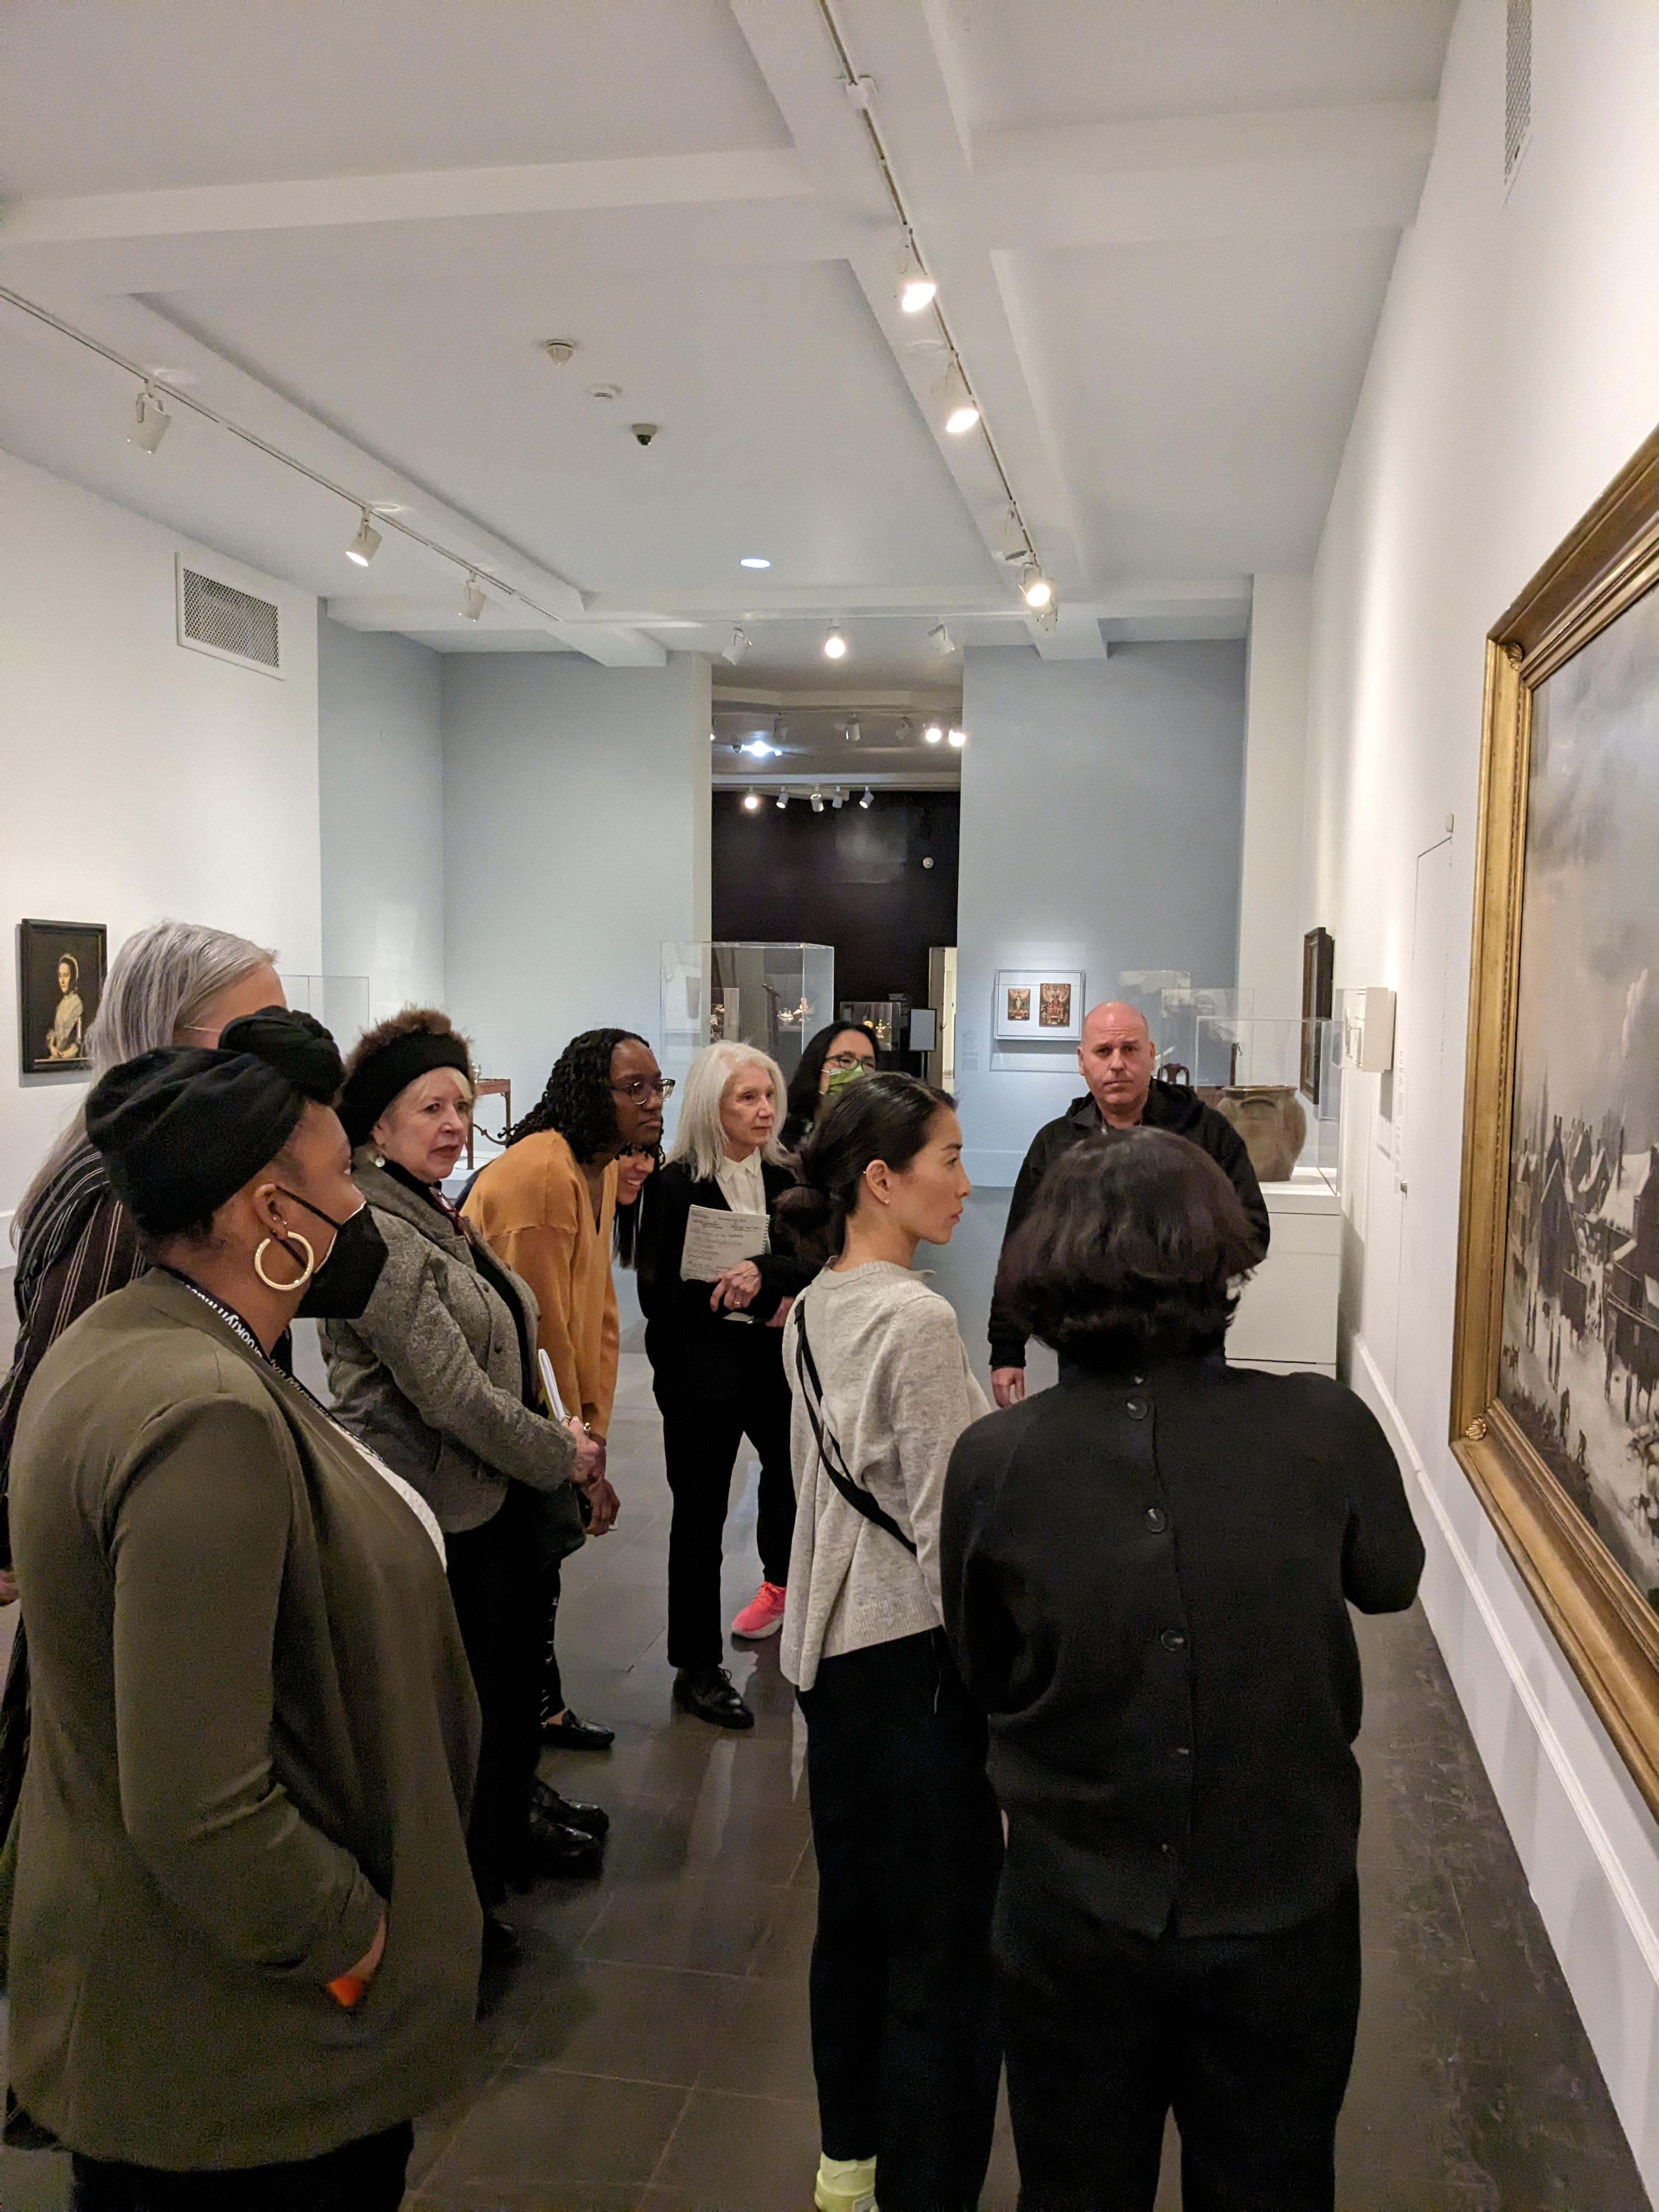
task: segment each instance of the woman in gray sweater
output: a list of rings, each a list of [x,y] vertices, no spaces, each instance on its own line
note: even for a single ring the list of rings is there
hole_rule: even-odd
[[[810,1993],[823,2154],[814,2195],[818,2212],[866,2212],[878,2185],[882,2212],[966,2212],[976,2203],[988,2161],[1000,2055],[992,2017],[991,1916],[1001,1854],[1000,1825],[986,1775],[986,1723],[960,1686],[942,1631],[938,1535],[945,1468],[957,1437],[989,1408],[969,1368],[952,1310],[911,1268],[918,1242],[947,1243],[969,1193],[959,1126],[949,1095],[903,1073],[878,1073],[849,1088],[821,1117],[802,1155],[805,1184],[778,1207],[803,1235],[823,1229],[838,1255],[797,1299],[786,1325],[784,1358],[793,1397],[792,1451],[798,1504],[781,1656],[808,1723],[807,1768],[820,1887]]]

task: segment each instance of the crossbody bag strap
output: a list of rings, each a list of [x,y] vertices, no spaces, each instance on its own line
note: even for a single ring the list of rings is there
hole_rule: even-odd
[[[813,1432],[821,1464],[843,1500],[866,1520],[894,1538],[914,1557],[917,1553],[917,1545],[866,1488],[854,1480],[836,1437],[828,1425],[821,1382],[808,1340],[803,1310],[799,1304],[794,1311],[797,1333],[796,1368],[801,1384],[801,1399]]]

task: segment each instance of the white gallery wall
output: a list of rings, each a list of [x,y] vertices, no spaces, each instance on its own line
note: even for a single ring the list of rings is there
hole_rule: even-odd
[[[0,1240],[34,1168],[86,1090],[77,1078],[19,1075],[16,922],[24,917],[106,922],[111,954],[137,927],[164,916],[217,924],[277,949],[286,966],[314,969],[320,955],[315,599],[251,572],[125,510],[0,452],[0,874],[8,945],[0,969]],[[175,556],[180,551],[213,574],[277,603],[285,665],[280,678],[181,647],[177,640]]]
[[[358,633],[321,615],[318,623],[318,693],[322,900],[322,959],[326,974],[368,977],[369,1019],[376,1022],[409,1003],[444,1003],[443,755],[440,656],[430,648],[392,633]]]
[[[1247,672],[1247,714],[1243,780],[1237,982],[1256,1017],[1297,1017],[1301,1013],[1301,875],[1307,757],[1308,682],[1313,580],[1297,574],[1260,574],[1253,578]]]
[[[704,657],[675,654],[663,669],[604,669],[568,653],[446,655],[442,670],[447,1008],[474,1041],[481,1073],[511,1079],[515,1114],[538,1097],[553,1060],[572,1036],[592,1026],[619,1025],[659,1041],[659,981],[662,941],[706,939],[709,930],[709,668]]]
[[[1558,1953],[1649,2186],[1659,2197],[1659,1833],[1447,1447],[1484,635],[1659,419],[1659,10],[1650,0],[1533,0],[1532,137],[1504,197],[1504,0],[1463,0],[1443,75],[1437,146],[1416,224],[1403,242],[1317,562],[1315,585],[1302,927],[1324,923],[1336,937],[1338,985],[1389,984],[1400,992],[1400,1064],[1392,1078],[1351,1078],[1346,1094],[1345,1319],[1352,1379],[1382,1413],[1414,1474],[1413,1497],[1430,1552],[1424,1599]]]
[[[1012,1186],[1033,1133],[1079,1092],[1074,1048],[994,1047],[990,1030],[996,971],[1046,964],[1085,971],[1087,1003],[1113,996],[1122,970],[1174,967],[1200,982],[1232,985],[1237,961],[1246,678],[1243,641],[1114,645],[1107,659],[1044,662],[1033,648],[969,649],[964,655],[963,719],[971,739],[962,757],[957,1065],[968,1172],[977,1184]]]

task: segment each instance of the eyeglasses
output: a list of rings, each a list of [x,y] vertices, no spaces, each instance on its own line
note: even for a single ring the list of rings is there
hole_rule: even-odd
[[[826,1068],[840,1070],[854,1067],[869,1066],[873,1064],[873,1054],[862,1054],[854,1052],[844,1052],[838,1054],[827,1055],[823,1064]]]
[[[653,1097],[659,1097],[665,1101],[676,1089],[675,1079],[659,1077],[653,1079],[639,1077],[624,1083],[613,1083],[609,1086],[612,1091],[626,1097],[635,1105],[642,1105]]]

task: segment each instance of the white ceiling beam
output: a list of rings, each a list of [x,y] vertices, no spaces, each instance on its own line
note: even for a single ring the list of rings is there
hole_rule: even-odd
[[[459,646],[495,631],[520,635],[543,630],[550,648],[562,648],[608,667],[660,667],[667,665],[667,650],[656,640],[635,629],[600,623],[544,620],[518,600],[489,599],[477,624],[460,616],[457,602],[409,594],[331,596],[325,604],[331,619],[358,631],[453,637]]]
[[[805,197],[813,188],[793,151],[786,148],[211,185],[13,201],[0,208],[0,246],[78,244],[88,241],[287,230]]]
[[[1109,655],[1100,626],[1100,617],[1094,609],[1062,604],[1057,611],[1054,623],[1048,629],[1039,625],[1035,616],[1028,612],[1024,619],[1027,631],[1041,658],[1046,661],[1105,660]]]

